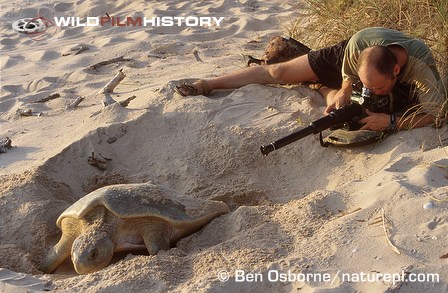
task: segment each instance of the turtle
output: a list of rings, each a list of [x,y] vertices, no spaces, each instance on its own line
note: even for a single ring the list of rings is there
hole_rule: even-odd
[[[150,182],[111,185],[97,189],[81,198],[70,206],[58,217],[56,224],[62,231],[61,237],[57,244],[53,246],[42,260],[40,270],[46,273],[51,273],[70,256],[75,270],[79,274],[87,274],[100,270],[108,265],[115,252],[143,249],[146,248],[150,255],[155,255],[161,250],[167,250],[180,239],[200,230],[208,223],[215,218],[229,212],[228,206],[223,202],[196,198],[184,195],[176,190]]]

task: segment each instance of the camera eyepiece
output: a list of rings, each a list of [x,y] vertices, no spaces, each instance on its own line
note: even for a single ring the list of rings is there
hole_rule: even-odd
[[[364,98],[370,98],[372,94],[372,90],[364,86],[362,88],[361,96]]]

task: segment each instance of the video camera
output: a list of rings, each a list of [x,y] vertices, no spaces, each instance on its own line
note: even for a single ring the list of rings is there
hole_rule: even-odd
[[[313,134],[317,134],[327,129],[332,129],[345,128],[351,130],[356,130],[360,128],[359,120],[367,116],[365,109],[378,113],[391,113],[391,101],[389,95],[376,95],[369,89],[365,87],[359,82],[353,84],[352,87],[351,103],[340,108],[332,111],[327,115],[310,123],[310,125],[298,131],[271,143],[260,147],[261,152],[265,157],[271,152],[309,135]]]
[[[390,95],[378,95],[374,94],[371,90],[365,87],[359,82],[352,84],[352,94],[350,99],[352,103],[356,103],[360,105],[364,108],[372,112],[379,113],[383,113],[390,114],[391,108],[391,100]]]

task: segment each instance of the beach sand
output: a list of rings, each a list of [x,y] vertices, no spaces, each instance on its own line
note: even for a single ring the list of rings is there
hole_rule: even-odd
[[[245,55],[259,56],[271,36],[284,34],[287,23],[301,17],[295,1],[106,1],[92,0],[43,3],[36,1],[14,2],[1,0],[0,5],[1,63],[0,138],[10,137],[13,147],[0,154],[0,271],[0,292],[51,290],[57,292],[327,292],[446,292],[448,288],[447,256],[448,252],[448,149],[440,139],[446,139],[447,129],[424,128],[397,133],[376,144],[355,148],[321,148],[317,135],[312,135],[263,157],[259,147],[305,126],[322,115],[324,105],[318,93],[306,87],[283,87],[251,85],[235,90],[215,91],[210,96],[180,97],[171,90],[176,80],[216,76],[245,66]],[[192,197],[220,200],[228,204],[231,212],[212,221],[200,231],[179,241],[173,248],[153,256],[121,253],[105,269],[86,275],[77,275],[69,260],[53,274],[44,274],[37,269],[44,254],[61,236],[55,222],[60,213],[79,198],[102,185],[150,181],[173,188]],[[220,27],[63,27],[48,39],[36,41],[11,30],[11,22],[34,15],[43,6],[51,7],[58,16],[97,16],[112,15],[135,16],[195,16],[224,17]],[[126,108],[117,103],[104,107],[100,90],[121,68],[126,76],[111,95],[118,103],[136,95]],[[107,158],[107,170],[101,170],[87,163],[92,153]],[[121,56],[132,60],[89,70],[90,65]],[[61,97],[44,103],[34,102],[55,93]],[[79,96],[86,98],[75,109],[67,107]],[[18,110],[31,110],[36,116],[20,116]],[[90,49],[75,54],[81,45]]]

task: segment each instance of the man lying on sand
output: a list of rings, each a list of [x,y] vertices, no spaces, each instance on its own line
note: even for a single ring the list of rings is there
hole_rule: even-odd
[[[327,105],[325,114],[350,102],[350,97],[352,93],[352,84],[356,81],[361,81],[363,85],[376,95],[387,95],[400,83],[411,84],[415,86],[416,91],[407,95],[404,99],[412,100],[411,96],[417,97],[420,108],[414,115],[406,116],[402,113],[386,114],[367,111],[368,116],[359,121],[363,124],[362,129],[383,131],[395,125],[396,130],[417,128],[436,123],[436,118],[443,117],[442,108],[446,106],[446,95],[430,49],[420,40],[411,38],[398,31],[384,28],[365,28],[347,40],[326,48],[311,51],[307,54],[285,62],[271,65],[250,67],[227,74],[219,77],[178,85],[177,90],[182,96],[193,95],[206,95],[215,89],[234,89],[249,84],[295,84],[307,82],[319,82],[324,86],[318,91],[325,97]]]

